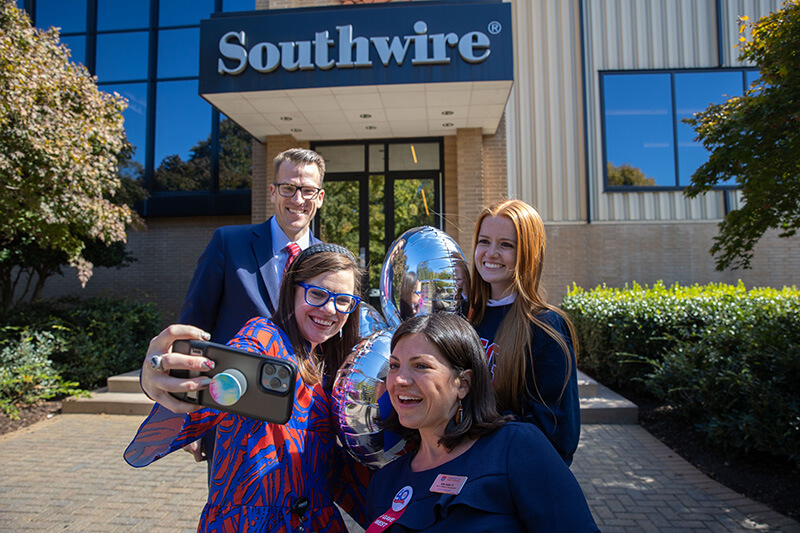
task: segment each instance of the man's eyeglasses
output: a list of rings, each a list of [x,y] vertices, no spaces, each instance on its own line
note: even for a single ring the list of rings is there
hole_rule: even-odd
[[[335,293],[321,287],[310,285],[303,282],[298,282],[297,285],[305,289],[304,296],[306,304],[316,307],[321,307],[327,304],[330,299],[333,299],[336,310],[343,314],[350,314],[355,310],[362,298],[351,294],[341,293]]]
[[[289,183],[274,183],[280,195],[284,197],[293,197],[298,189],[300,190],[302,198],[309,200],[313,200],[318,196],[319,192],[323,190],[322,188],[307,186],[299,187]]]

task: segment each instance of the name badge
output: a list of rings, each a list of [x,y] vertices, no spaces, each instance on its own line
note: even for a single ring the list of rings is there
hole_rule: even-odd
[[[460,493],[468,478],[465,476],[459,476],[443,474],[439,474],[433,483],[429,490],[431,492],[456,495]]]

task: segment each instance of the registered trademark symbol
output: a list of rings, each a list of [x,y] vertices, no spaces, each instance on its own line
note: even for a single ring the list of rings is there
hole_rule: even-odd
[[[488,31],[490,34],[495,35],[499,34],[502,30],[502,26],[500,22],[496,21],[493,21],[488,24]]]

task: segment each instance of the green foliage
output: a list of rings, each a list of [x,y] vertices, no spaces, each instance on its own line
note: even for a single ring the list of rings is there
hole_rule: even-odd
[[[607,174],[609,186],[656,186],[655,178],[648,177],[640,168],[627,164],[616,166],[609,162],[607,164]]]
[[[71,395],[85,393],[73,382],[65,381],[53,367],[50,358],[52,354],[65,348],[65,341],[58,334],[10,327],[0,328],[0,409],[12,418],[18,418],[20,406],[33,404],[40,400],[49,399],[58,395]]]
[[[17,307],[6,319],[7,324],[20,327],[24,326],[33,331],[45,332],[59,336],[64,344],[53,352],[51,358],[54,369],[68,380],[78,382],[82,388],[91,389],[104,385],[107,377],[139,368],[150,339],[159,332],[162,322],[162,316],[155,304],[133,302],[119,299],[99,298],[82,300],[75,298],[64,298],[57,300],[36,302]]]
[[[574,319],[583,348],[579,366],[606,385],[632,387],[667,402],[681,416],[714,442],[730,452],[761,452],[788,459],[800,468],[800,293],[796,288],[773,289],[758,288],[747,291],[743,285],[674,286],[667,288],[660,282],[651,288],[634,285],[630,288],[614,289],[602,286],[588,292],[575,286],[561,305]]]
[[[326,181],[324,186],[326,193],[324,206],[320,211],[322,231],[320,237],[323,241],[334,242],[344,245],[358,257],[360,252],[359,239],[359,181]],[[387,241],[391,242],[408,229],[425,225],[434,225],[435,217],[433,210],[433,180],[405,179],[394,181],[394,202],[396,207],[394,213],[395,235],[389,237]],[[370,287],[378,287],[379,283],[380,273],[386,252],[385,217],[384,209],[385,179],[384,175],[370,175],[369,180],[369,251],[368,266]]]
[[[800,226],[800,97],[800,0],[790,0],[778,11],[762,18],[751,27],[751,40],[741,37],[740,60],[753,62],[759,67],[761,75],[742,97],[735,97],[722,104],[714,105],[685,121],[695,129],[698,139],[711,153],[708,161],[695,172],[685,195],[695,197],[708,191],[719,183],[733,178],[741,188],[744,204],[742,208],[730,212],[722,222],[711,251],[716,257],[716,268],[750,268],[754,245],[768,229],[778,229],[781,237],[793,236]],[[740,33],[744,33],[747,18],[743,18]]]
[[[127,228],[137,223],[139,217],[117,196],[121,185],[116,165],[132,150],[126,140],[122,112],[127,104],[121,97],[99,91],[93,78],[85,68],[70,61],[68,49],[60,44],[57,30],[42,31],[32,27],[26,15],[11,1],[0,3],[0,183],[0,269],[0,311],[12,307],[17,289],[34,285],[33,295],[38,294],[46,276],[59,272],[62,263],[75,267],[80,281],[84,286],[92,274],[93,265],[86,252],[88,242],[125,243]]]

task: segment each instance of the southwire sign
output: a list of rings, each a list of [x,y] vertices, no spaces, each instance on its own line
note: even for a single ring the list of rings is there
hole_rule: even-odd
[[[337,26],[338,40],[330,39],[328,31],[317,32],[313,41],[283,42],[276,44],[269,42],[258,43],[247,49],[246,32],[228,32],[220,38],[218,69],[219,74],[239,75],[249,66],[261,73],[274,72],[279,66],[287,71],[340,68],[368,68],[373,66],[370,56],[370,47],[376,52],[381,63],[385,68],[393,61],[399,66],[403,65],[410,48],[412,52],[411,65],[433,65],[450,63],[449,49],[455,48],[463,61],[474,64],[481,63],[489,57],[491,40],[484,32],[472,31],[460,37],[455,33],[428,35],[426,21],[417,21],[414,25],[415,35],[395,36],[391,39],[385,36],[367,38],[353,35],[353,25]],[[338,41],[338,60],[331,59],[331,48],[335,48]]]
[[[510,4],[499,2],[468,2],[406,3],[395,5],[257,11],[233,16],[219,16],[201,22],[200,94],[361,85],[513,80],[513,61]]]

